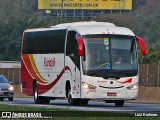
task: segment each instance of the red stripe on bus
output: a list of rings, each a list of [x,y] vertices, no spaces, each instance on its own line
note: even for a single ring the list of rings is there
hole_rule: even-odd
[[[132,83],[132,78],[130,78],[122,82],[116,81],[122,84],[128,83]]]
[[[42,89],[43,90],[45,90],[44,93],[40,93],[40,92],[39,90],[39,95],[42,94],[46,93],[48,91],[53,87],[54,87],[54,85],[58,82],[65,72],[65,71],[69,70],[71,73],[71,69],[67,66],[65,66],[65,67],[58,76],[54,81],[53,79],[53,82],[47,85],[44,85],[38,84],[38,87]]]
[[[29,55],[23,55],[22,58],[23,56],[24,64],[25,64],[27,68],[29,73],[33,76],[33,79],[35,79],[40,83],[42,83],[43,84],[48,82],[45,82],[39,78],[34,69],[31,63],[31,61],[29,57]]]

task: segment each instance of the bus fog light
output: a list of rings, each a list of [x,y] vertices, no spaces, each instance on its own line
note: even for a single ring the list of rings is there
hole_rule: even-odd
[[[138,83],[135,84],[127,87],[127,89],[131,90],[138,89],[138,85],[139,87]]]

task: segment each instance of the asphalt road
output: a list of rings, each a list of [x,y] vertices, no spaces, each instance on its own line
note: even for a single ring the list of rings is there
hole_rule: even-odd
[[[33,98],[14,98],[14,101],[8,101],[8,99],[3,100],[5,101],[0,101],[0,104],[18,105],[21,106],[43,107],[50,108],[65,108],[74,110],[91,111],[104,111],[115,112],[119,112],[134,113],[132,114],[139,113],[153,113],[158,115],[159,117],[160,115],[160,104],[153,104],[135,103],[128,103],[128,102],[124,104],[124,107],[115,107],[115,105],[111,103],[100,102],[96,101],[89,101],[89,104],[86,106],[69,106],[67,100],[55,100],[51,101],[49,105],[41,104],[34,104],[34,102]]]

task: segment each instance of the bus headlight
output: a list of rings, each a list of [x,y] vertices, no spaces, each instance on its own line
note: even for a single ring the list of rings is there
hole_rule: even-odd
[[[127,87],[127,89],[131,90],[138,89],[139,85],[138,83],[135,84]]]
[[[13,91],[14,90],[13,86],[9,86],[11,87],[7,88],[11,91]]]
[[[82,88],[85,89],[96,89],[96,87],[92,85],[82,82]]]
[[[82,84],[82,88],[87,89],[89,89],[89,84],[83,83]]]

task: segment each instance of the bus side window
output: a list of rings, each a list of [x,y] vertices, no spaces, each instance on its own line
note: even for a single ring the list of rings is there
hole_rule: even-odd
[[[67,38],[66,51],[66,56],[69,56],[77,67],[79,70],[80,68],[80,57],[79,57],[77,52],[78,46],[78,44],[76,38],[76,32],[74,31],[69,31],[68,34]]]

